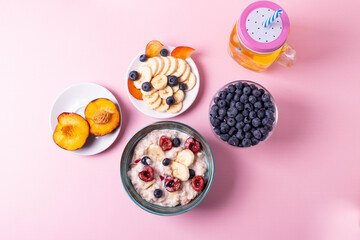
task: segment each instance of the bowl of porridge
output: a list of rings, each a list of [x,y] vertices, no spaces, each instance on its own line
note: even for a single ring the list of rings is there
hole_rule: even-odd
[[[120,166],[120,173],[123,184],[126,191],[132,200],[140,207],[149,212],[160,215],[174,215],[186,212],[194,207],[201,202],[206,195],[210,188],[214,177],[214,160],[212,152],[208,144],[201,134],[192,128],[182,123],[171,121],[161,121],[148,125],[136,133],[128,142],[123,151]]]

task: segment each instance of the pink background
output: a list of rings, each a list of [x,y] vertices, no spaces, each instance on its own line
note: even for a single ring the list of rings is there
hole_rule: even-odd
[[[32,1],[2,0],[0,4],[0,59],[1,99],[0,222],[0,239],[131,239],[236,239],[259,240],[269,239],[314,240],[360,239],[359,198],[360,169],[359,110],[359,58],[360,52],[359,3],[352,0],[334,1],[316,0],[277,1],[288,13],[292,26],[289,41],[298,51],[298,63],[290,70],[275,64],[268,72],[260,74],[251,72],[239,66],[229,57],[226,49],[230,32],[241,11],[252,1],[165,1],[104,1],[100,0]],[[147,213],[134,204],[124,191],[119,175],[119,161],[123,148],[130,136],[143,126],[157,120],[136,111],[128,99],[124,85],[124,76],[131,59],[153,38],[169,45],[188,45],[197,49],[194,58],[202,76],[201,90],[193,106],[185,113],[171,120],[183,122],[199,130],[211,144],[216,160],[216,173],[212,189],[202,203],[191,211],[180,216],[162,217]],[[105,86],[117,96],[124,114],[124,124],[116,143],[100,155],[84,157],[63,151],[53,143],[49,123],[49,115],[52,103],[61,91],[71,85],[82,82],[93,82]],[[207,118],[209,102],[215,91],[225,83],[237,79],[249,79],[261,83],[275,96],[279,109],[279,121],[277,129],[269,141],[255,148],[235,150],[218,141],[211,131]]]

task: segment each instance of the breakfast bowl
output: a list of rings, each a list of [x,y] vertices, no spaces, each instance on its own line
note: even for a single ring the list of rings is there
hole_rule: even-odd
[[[144,127],[132,136],[126,145],[121,156],[120,167],[120,176],[125,190],[135,204],[141,208],[151,213],[159,215],[175,215],[183,213],[193,208],[201,202],[209,191],[213,181],[215,168],[214,158],[211,150],[208,144],[202,135],[194,129],[182,123],[171,121],[156,122]],[[164,149],[165,145],[161,142],[167,136],[173,140],[169,149]],[[195,149],[196,145],[188,145],[189,139],[195,140],[198,144],[199,148]],[[201,189],[196,189],[198,182],[194,183],[196,179],[202,179]],[[190,158],[184,158],[194,153],[195,157],[191,163],[187,162]],[[158,142],[160,137],[161,148],[153,143],[146,145],[152,141]],[[163,148],[165,155],[153,154],[153,151],[161,152]],[[144,171],[149,168],[153,169],[151,174]],[[175,138],[179,138],[179,144],[175,142]],[[152,179],[145,179],[151,175]],[[173,181],[167,181],[170,179],[176,179]]]
[[[237,148],[245,148],[255,146],[267,140],[273,133],[278,120],[278,110],[274,99],[270,92],[258,83],[247,80],[238,80],[229,83],[220,88],[215,94],[210,103],[209,110],[209,115],[210,125],[215,136],[224,143]]]

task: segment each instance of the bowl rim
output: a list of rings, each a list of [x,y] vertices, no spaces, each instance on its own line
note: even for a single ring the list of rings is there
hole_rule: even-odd
[[[220,91],[233,84],[235,84],[238,82],[253,84],[265,90],[270,96],[270,98],[274,105],[275,110],[274,115],[275,113],[275,119],[273,123],[273,128],[269,133],[267,137],[254,146],[252,145],[248,147],[243,147],[235,146],[231,145],[224,141],[220,139],[220,136],[216,135],[215,131],[214,133],[214,128],[211,123],[209,114],[209,122],[212,133],[215,135],[216,139],[220,140],[222,143],[235,149],[248,149],[259,146],[260,145],[267,141],[272,135],[275,130],[276,127],[278,122],[278,117],[279,113],[275,99],[271,93],[262,85],[254,81],[250,80],[242,80],[238,79],[227,83],[221,86],[216,92],[211,99],[209,106],[209,111],[214,104],[215,106],[214,100]]]
[[[119,168],[120,178],[122,182],[122,184],[126,192],[133,202],[138,206],[144,210],[153,214],[163,216],[171,216],[181,214],[186,212],[192,209],[200,203],[205,197],[208,193],[212,185],[214,179],[215,173],[215,164],[214,157],[213,153],[209,144],[203,136],[203,135],[193,128],[183,123],[175,121],[157,121],[146,125],[139,130],[134,133],[130,138],[123,149],[119,163]],[[197,199],[196,203],[190,207],[182,210],[182,211],[171,213],[164,213],[155,211],[147,208],[133,198],[127,188],[122,178],[121,169],[124,151],[129,145],[134,136],[144,129],[150,126],[155,126],[165,124],[174,124],[174,123],[182,126],[196,133],[201,137],[208,147],[209,149],[211,159],[207,158],[208,160],[212,162],[213,168],[210,175],[209,176],[203,195]],[[208,172],[210,173],[209,170],[208,168]],[[173,207],[169,207],[169,209],[171,208]]]

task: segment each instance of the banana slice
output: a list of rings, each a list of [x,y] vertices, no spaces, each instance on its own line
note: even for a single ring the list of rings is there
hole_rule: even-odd
[[[143,95],[143,100],[148,103],[152,103],[156,101],[159,97],[159,92],[158,90],[156,91],[150,95]]]
[[[155,75],[158,75],[162,70],[164,66],[164,60],[162,58],[158,57],[154,57],[154,58],[158,63],[158,67],[156,72]]]
[[[194,88],[194,87],[196,83],[196,78],[195,74],[191,73],[188,79],[189,80],[187,80],[183,83],[187,84],[187,88],[186,91],[188,91]]]
[[[168,97],[173,95],[173,91],[172,87],[168,86],[167,86],[163,89],[159,90],[159,96],[164,99],[166,99]]]
[[[175,104],[169,107],[170,108],[166,111],[169,113],[173,113],[174,114],[179,112],[182,108],[182,102]]]
[[[153,78],[152,78],[150,82],[151,82],[152,86],[156,89],[162,89],[166,87],[167,85],[167,76],[163,75],[158,75]]]
[[[147,189],[151,187],[156,181],[156,179],[151,180],[153,181],[147,182],[143,182],[142,184],[142,188],[146,190]]]
[[[178,90],[178,91],[174,93],[173,97],[175,98],[176,103],[179,103],[183,101],[185,96],[184,92],[182,90]]]
[[[159,91],[157,89],[153,88],[151,90],[147,92],[142,90],[141,88],[141,93],[144,95],[149,95],[154,94],[152,93]]]
[[[179,84],[177,85],[173,87],[172,86],[173,93],[177,92],[179,89]]]
[[[161,98],[159,96],[155,101],[151,103],[146,101],[144,98],[144,101],[146,106],[151,109],[156,109],[159,105],[160,107],[161,102]]]
[[[175,177],[181,180],[182,181],[187,181],[189,179],[189,175],[190,176],[188,167],[187,167],[182,164],[173,161],[170,166],[174,177]]]
[[[187,149],[183,149],[185,150],[180,151],[177,156],[175,160],[175,161],[180,163],[187,167],[188,167],[194,162],[194,158],[195,158],[194,154],[191,150]]]
[[[154,76],[157,71],[158,67],[158,63],[157,60],[156,60],[153,58],[148,58],[148,60],[142,65],[144,66],[148,66],[151,70],[151,76]]]
[[[176,72],[175,72],[171,75],[176,75],[174,76],[179,77],[184,74],[184,73],[186,69],[187,64],[185,60],[178,58],[177,57],[178,66]]]
[[[166,103],[166,99],[162,99],[161,102],[161,103],[155,110],[159,112],[166,112],[170,106]]]
[[[151,70],[150,68],[146,66],[142,66],[136,71],[138,72],[140,76],[138,80],[134,81],[134,86],[139,89],[141,89],[141,86],[143,82],[150,82],[151,78]]]
[[[186,68],[184,73],[179,77],[179,81],[182,82],[183,82],[189,78],[191,72],[191,68],[186,62]]]
[[[158,161],[162,161],[165,157],[165,154],[159,145],[156,144],[152,144],[148,147],[147,152],[150,155],[156,156],[156,160]]]
[[[159,57],[163,60],[164,64],[163,69],[161,70],[159,74],[164,75],[166,75],[166,72],[169,70],[170,66],[170,59],[166,57]]]
[[[168,76],[172,74],[176,71],[178,66],[178,62],[176,58],[171,56],[166,57],[170,60],[170,66],[168,70],[168,71],[164,74]]]

